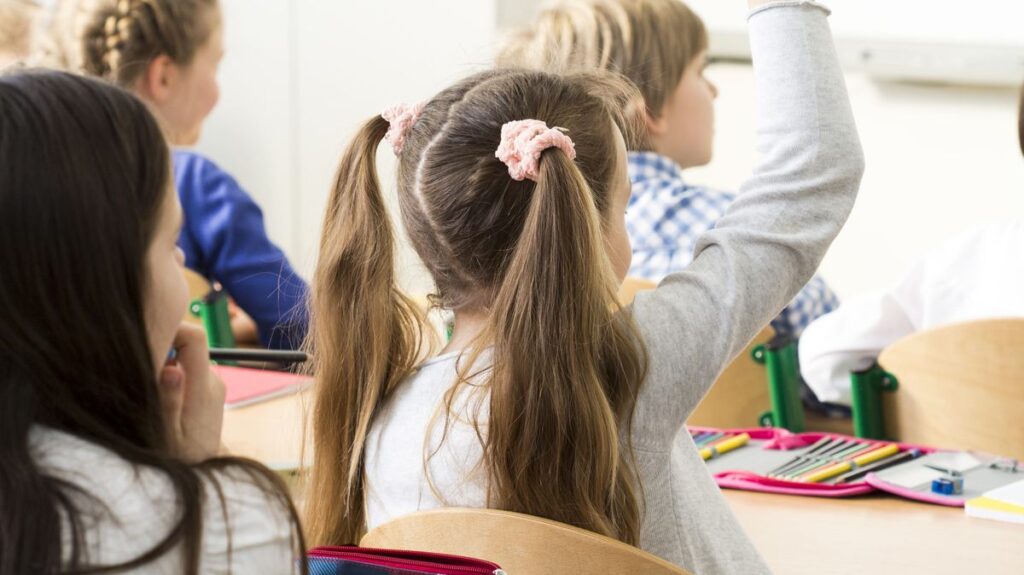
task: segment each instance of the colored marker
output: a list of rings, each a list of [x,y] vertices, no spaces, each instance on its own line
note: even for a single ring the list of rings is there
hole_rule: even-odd
[[[825,468],[805,476],[801,478],[801,481],[812,483],[820,482],[853,469],[861,467],[892,455],[899,451],[899,446],[896,444],[888,444],[851,459]]]
[[[847,483],[858,480],[870,473],[876,472],[913,459],[921,455],[921,451],[916,449],[912,449],[897,454],[857,470],[846,473],[838,477],[835,483],[838,484]]]
[[[738,448],[744,445],[749,441],[750,437],[747,433],[742,433],[724,440],[713,445],[700,450],[702,459],[707,460],[723,454]]]

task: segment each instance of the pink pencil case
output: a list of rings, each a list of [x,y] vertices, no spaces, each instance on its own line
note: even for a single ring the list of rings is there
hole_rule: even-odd
[[[414,551],[366,548],[351,546],[324,546],[312,549],[307,554],[310,575],[505,575],[497,564],[484,560],[445,554]]]
[[[905,498],[929,503],[962,507],[965,501],[997,487],[1024,478],[1024,468],[990,455],[932,448],[896,442],[863,439],[837,434],[817,432],[794,433],[780,428],[719,429],[702,427],[687,427],[700,448],[700,439],[708,434],[723,433],[727,437],[745,433],[751,437],[745,446],[714,456],[706,463],[719,487],[778,494],[820,497],[847,497],[882,491]],[[830,462],[846,461],[856,453],[828,460],[828,449],[818,451],[816,459],[812,450],[820,443],[854,451],[861,445],[864,453],[873,448],[895,444],[898,448],[897,455],[906,453],[904,461],[840,484],[834,483],[838,476],[816,484],[800,481],[784,472],[781,477],[773,474],[790,463],[789,471],[804,469],[819,469]],[[955,481],[954,477],[959,479],[960,491],[947,493],[933,492],[933,482],[938,479]],[[793,461],[803,456],[803,467]]]

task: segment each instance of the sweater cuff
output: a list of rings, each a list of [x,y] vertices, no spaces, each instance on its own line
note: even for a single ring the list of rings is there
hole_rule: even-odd
[[[781,7],[787,7],[805,5],[812,6],[825,12],[826,15],[831,15],[831,10],[823,4],[813,0],[776,0],[760,6],[750,11],[748,15],[748,20],[757,14],[761,12]]]

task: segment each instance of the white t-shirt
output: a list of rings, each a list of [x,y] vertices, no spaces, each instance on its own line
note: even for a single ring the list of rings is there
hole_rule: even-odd
[[[37,426],[30,432],[30,449],[34,459],[43,472],[70,482],[97,499],[101,507],[74,492],[69,492],[79,510],[84,532],[86,562],[91,565],[111,565],[135,559],[164,539],[178,519],[175,493],[169,479],[159,470],[135,466],[103,447],[70,434]],[[292,531],[285,509],[271,501],[244,473],[233,470],[217,473],[227,511],[225,515],[216,490],[209,480],[204,480],[205,497],[200,562],[200,573],[297,573],[296,558],[292,550]],[[157,574],[179,574],[184,572],[182,553],[180,546],[141,568],[132,569],[132,573]],[[62,545],[65,555],[70,552],[70,530],[65,523],[62,535]],[[230,532],[231,554],[227,552]]]
[[[982,226],[956,236],[933,250],[913,265],[903,278],[890,289],[846,300],[839,309],[818,319],[802,335],[799,348],[801,371],[807,383],[822,401],[850,404],[850,372],[870,367],[882,350],[898,340],[917,331],[954,323],[975,320],[1024,316],[1024,222],[1017,221]]]

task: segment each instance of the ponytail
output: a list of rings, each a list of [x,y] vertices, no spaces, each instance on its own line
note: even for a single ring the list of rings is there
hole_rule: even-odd
[[[590,187],[575,163],[558,148],[544,151],[522,232],[509,261],[492,309],[494,352],[486,457],[491,478],[488,506],[555,519],[633,544],[639,543],[640,520],[639,487],[629,447],[623,450],[620,432],[628,432],[639,383],[643,380],[644,353],[630,322],[614,304],[616,289],[602,234],[601,219]]]
[[[365,124],[344,153],[327,206],[311,300],[312,327],[307,345],[313,352],[312,367],[317,387],[313,416],[315,454],[310,482],[310,500],[317,502],[307,512],[307,530],[312,544],[356,544],[365,529],[364,494],[364,446],[371,423],[391,391],[412,371],[423,350],[423,315],[415,303],[399,291],[395,271],[395,239],[376,171],[376,152],[390,125],[379,115]]]

